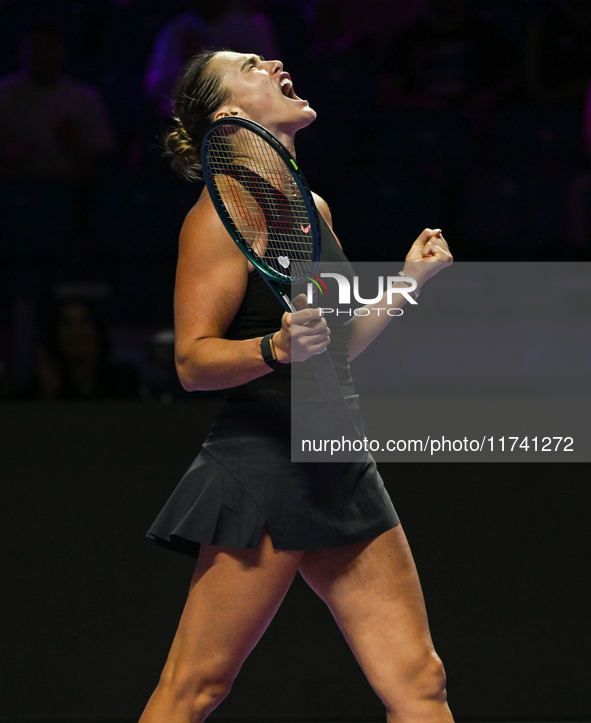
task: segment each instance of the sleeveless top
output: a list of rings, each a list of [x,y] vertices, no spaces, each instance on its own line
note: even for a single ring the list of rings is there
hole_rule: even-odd
[[[249,274],[246,292],[237,313],[227,329],[225,339],[242,340],[263,336],[278,331],[281,327],[281,320],[285,310],[258,271],[254,269]],[[291,397],[291,364],[286,364],[283,368],[240,386],[225,390],[223,397],[228,400],[261,400],[273,397],[287,399]],[[331,338],[328,350],[345,396],[350,396],[355,394],[348,361],[348,347],[350,328],[347,324],[349,316],[330,314],[326,317],[331,333]],[[353,276],[353,269],[321,214],[319,212],[322,271],[330,271],[333,264],[338,272],[348,277],[351,283]],[[321,395],[310,362],[299,362],[298,373],[305,382],[309,398],[320,399]],[[291,287],[291,298],[306,292],[306,281]]]
[[[312,406],[322,399],[310,363],[304,362],[285,367],[225,392],[226,399],[200,452],[171,495],[145,537],[158,544],[196,557],[201,544],[238,548],[258,548],[265,528],[270,533],[275,549],[294,550],[330,549],[359,542],[381,534],[400,522],[370,453],[361,462],[290,462],[291,410],[296,400],[291,399],[291,366],[308,375],[312,389]],[[226,334],[229,339],[255,338],[279,330],[284,309],[258,272],[254,269],[249,275],[245,296]],[[347,359],[349,328],[346,324],[350,317],[329,314],[331,341],[328,348],[344,392],[354,413],[361,414],[354,395]],[[329,228],[321,217],[322,262],[338,262],[338,273],[352,275],[352,270]]]

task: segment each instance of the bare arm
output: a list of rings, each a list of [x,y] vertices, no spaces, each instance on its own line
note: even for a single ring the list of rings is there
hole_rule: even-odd
[[[418,290],[431,277],[453,262],[448,246],[439,229],[425,229],[412,246],[406,258],[403,270],[405,275],[416,280]],[[349,342],[349,360],[353,359],[365,349],[381,332],[387,325],[392,318],[388,313],[370,313],[366,316],[356,316],[347,323],[351,325],[351,332]],[[364,308],[369,310],[378,309],[400,309],[407,303],[407,299],[401,294],[391,294],[391,303],[388,303],[388,291],[386,290],[378,303],[367,304]],[[408,284],[401,280],[391,285],[396,288],[408,288]]]
[[[446,242],[442,235],[440,230],[425,229],[412,246],[405,260],[404,271],[406,276],[414,278],[417,282],[417,289],[421,287],[427,279],[434,275],[443,268],[451,264],[453,260]],[[349,350],[349,360],[353,359],[367,347],[381,332],[393,317],[385,313],[370,313],[366,315],[355,316],[346,325],[350,327]],[[387,289],[379,301],[362,307],[369,310],[378,309],[400,309],[407,303],[407,299],[401,294],[392,294],[390,303],[388,303]],[[332,219],[328,205],[321,197],[313,194],[317,207],[326,222],[332,230]],[[408,288],[408,284],[402,281],[393,283],[393,287]]]
[[[272,371],[262,358],[260,347],[261,337],[236,341],[223,338],[243,299],[248,282],[248,261],[231,239],[220,222],[207,193],[203,192],[198,202],[188,215],[181,230],[175,292],[176,367],[182,386],[189,391],[223,389],[240,385],[262,376]],[[317,310],[307,309],[293,314],[284,313],[281,326],[274,337],[279,362],[302,361],[326,346],[330,339],[325,319],[319,319]]]

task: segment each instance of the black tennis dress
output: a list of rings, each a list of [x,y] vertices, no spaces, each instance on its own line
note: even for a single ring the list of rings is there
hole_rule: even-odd
[[[233,548],[257,548],[266,526],[276,549],[299,550],[327,549],[355,543],[376,536],[397,525],[399,520],[370,453],[362,462],[304,463],[290,461],[291,422],[290,413],[290,364],[241,386],[227,390],[218,416],[200,452],[168,500],[146,536],[156,544],[197,557],[200,544],[225,546]],[[284,309],[256,270],[249,275],[245,297],[226,334],[230,340],[254,338],[278,331]],[[330,318],[331,342],[328,349],[358,428],[363,424],[347,362],[348,334],[347,317]],[[352,277],[353,271],[328,226],[321,217],[322,262],[338,262],[341,273],[345,263]],[[320,399],[312,368],[307,365],[312,398]]]

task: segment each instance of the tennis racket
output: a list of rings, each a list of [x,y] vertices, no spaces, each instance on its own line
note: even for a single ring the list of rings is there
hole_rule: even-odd
[[[245,118],[233,117],[216,120],[207,131],[201,147],[201,158],[205,182],[217,214],[231,237],[261,275],[287,311],[297,312],[288,292],[290,285],[304,280],[315,270],[320,259],[320,232],[317,209],[308,186],[295,160],[279,140],[261,125]],[[343,395],[330,355],[325,351],[309,358],[337,434],[356,439],[360,436]]]

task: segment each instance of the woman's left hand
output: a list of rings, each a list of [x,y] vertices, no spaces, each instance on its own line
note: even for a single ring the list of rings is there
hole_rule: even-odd
[[[453,258],[440,229],[432,229],[426,228],[413,244],[405,259],[404,274],[416,279],[418,288],[428,279],[437,274],[440,270],[453,263]]]

